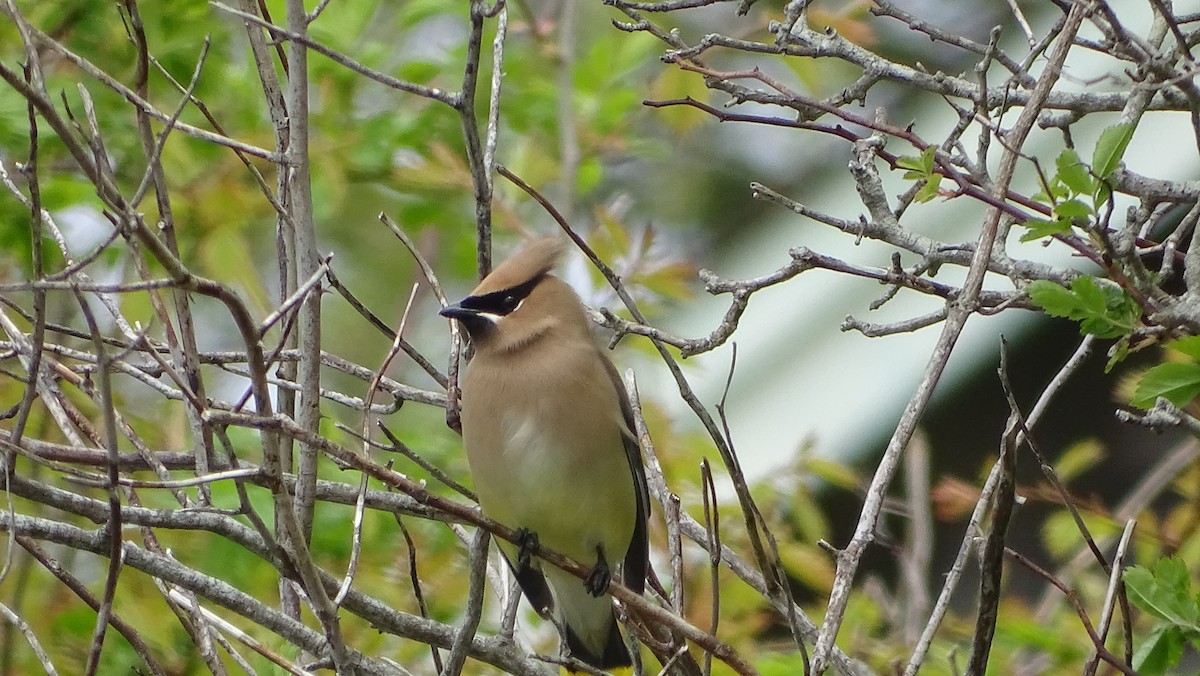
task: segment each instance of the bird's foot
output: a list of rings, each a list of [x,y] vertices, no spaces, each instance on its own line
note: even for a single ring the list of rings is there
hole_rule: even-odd
[[[594,597],[598,597],[604,594],[608,591],[612,578],[612,574],[603,553],[602,547],[597,546],[597,562],[588,575],[584,582],[586,590]]]
[[[518,570],[528,569],[532,558],[537,553],[540,548],[540,542],[536,532],[523,527],[515,529],[515,536],[518,542],[519,549],[517,559]]]

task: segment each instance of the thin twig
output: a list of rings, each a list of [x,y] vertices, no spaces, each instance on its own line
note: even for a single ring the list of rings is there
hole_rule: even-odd
[[[1104,647],[1103,642],[1096,633],[1080,600],[1077,592],[1020,553],[1010,549],[1005,549],[1005,555],[1044,579],[1060,592],[1064,594],[1072,606],[1084,627],[1099,657],[1107,663],[1128,676],[1137,676],[1137,672],[1131,667],[1123,662]]]
[[[719,582],[721,539],[720,541],[720,517],[717,505],[716,490],[710,466],[706,459],[701,461],[701,488],[706,529],[710,538],[708,545],[709,551],[711,595],[711,622],[709,633],[715,636],[718,630],[720,615],[720,600],[721,588]],[[712,668],[712,654],[706,651],[704,655],[703,672],[704,676],[710,676]]]
[[[414,284],[402,315],[393,343],[368,387],[362,427],[362,436],[363,442],[362,453],[366,458],[371,454],[369,441],[374,420],[371,405],[375,392],[378,388],[380,379],[400,350],[399,344],[418,290],[419,285]],[[368,477],[365,473],[361,475],[352,526],[352,538],[350,558],[344,578],[333,600],[334,604],[340,606],[345,599],[357,570],[362,543],[362,523],[365,510],[365,498]]]
[[[1126,524],[1113,557],[1112,570],[1110,575],[1100,620],[1097,627],[1097,632],[1101,642],[1105,641],[1110,627],[1113,611],[1116,605],[1118,595],[1124,584],[1122,577],[1124,571],[1123,564],[1125,555],[1136,525],[1136,519],[1129,519]],[[1099,652],[1095,650],[1085,665],[1083,672],[1084,676],[1091,676],[1095,674],[1099,661]]]
[[[916,391],[908,403],[874,476],[851,542],[837,555],[837,571],[823,625],[813,656],[814,672],[820,674],[828,667],[829,654],[838,633],[861,557],[872,540],[882,507],[884,496],[899,463],[899,457],[911,438],[967,321],[973,313],[998,231],[1002,210],[993,206],[988,212],[975,247],[974,258],[963,286],[963,294],[954,302]],[[1033,125],[1040,109],[1056,81],[1085,13],[1084,5],[1072,5],[1066,26],[1045,69],[1009,137],[1010,147],[1021,148]],[[1017,153],[1006,149],[991,193],[998,198],[1007,193],[1019,158]]]
[[[485,593],[485,574],[487,567],[487,557],[490,538],[486,530],[478,529],[469,551],[470,569],[468,595],[463,621],[443,667],[439,671],[440,676],[459,676],[467,658],[467,649],[477,629],[481,618]]]
[[[459,99],[458,95],[440,89],[427,87],[405,81],[375,70],[345,55],[331,49],[312,39],[289,24],[288,28],[281,27],[253,14],[239,10],[214,0],[210,0],[209,4],[215,8],[266,30],[278,38],[298,44],[328,58],[338,64],[370,79],[397,90],[438,101],[455,108]],[[306,19],[304,29],[310,21]]]
[[[46,651],[28,623],[5,604],[0,603],[0,618],[12,625],[24,636],[39,663],[48,676],[57,676],[58,672]]]
[[[999,619],[1004,552],[1008,529],[1014,508],[1017,460],[1017,443],[1021,430],[1021,415],[1019,409],[1013,406],[1000,443],[998,466],[1000,470],[992,504],[992,527],[986,538],[981,555],[979,608],[977,612],[973,641],[965,673],[969,676],[981,676],[985,673],[990,656],[995,629]],[[1001,380],[1007,382],[1007,349],[1002,340],[999,371]]]
[[[96,320],[82,294],[77,292],[81,312],[91,332],[98,364],[97,387],[104,425],[104,446],[107,452],[108,465],[107,486],[109,517],[105,534],[108,544],[109,563],[104,588],[85,668],[85,675],[92,676],[97,672],[122,566],[122,508],[120,495],[117,489],[119,479],[116,404],[114,400],[107,355]]]
[[[928,621],[923,629],[904,670],[904,676],[915,676],[924,661],[938,628],[949,609],[951,599],[965,569],[968,556],[978,535],[982,532],[982,523],[987,509],[992,503],[992,498],[1000,479],[1002,468],[999,459],[994,465],[981,490],[979,498],[969,520],[955,560],[945,575],[945,580]],[[1043,390],[1024,425],[1028,431],[1034,429],[1058,394],[1090,354],[1095,337],[1089,335],[1082,340],[1077,348]]]

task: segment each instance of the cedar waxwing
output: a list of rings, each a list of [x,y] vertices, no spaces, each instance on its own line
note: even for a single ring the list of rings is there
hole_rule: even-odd
[[[648,563],[647,521],[649,501],[639,445],[634,435],[632,414],[619,375],[594,339],[581,301],[564,281],[549,274],[563,248],[554,237],[533,241],[489,274],[469,296],[439,313],[462,322],[475,350],[463,377],[461,422],[464,444],[481,507],[486,515],[525,534],[526,547],[500,544],[527,598],[540,614],[556,613],[571,655],[594,668],[631,674],[632,656],[621,638],[607,586],[614,567],[623,560],[621,580],[634,592],[643,592]],[[587,582],[529,556],[538,543],[594,568]]]

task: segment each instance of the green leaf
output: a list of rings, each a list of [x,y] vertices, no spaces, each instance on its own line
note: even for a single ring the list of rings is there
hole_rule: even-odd
[[[1072,281],[1071,289],[1079,300],[1084,310],[1093,314],[1102,314],[1106,306],[1106,300],[1104,292],[1093,277],[1082,276]]]
[[[1142,566],[1134,566],[1126,570],[1123,575],[1131,599],[1138,607],[1160,620],[1179,627],[1190,633],[1200,632],[1200,609],[1190,594],[1190,575],[1186,563],[1178,557],[1164,557],[1156,560],[1152,571]]]
[[[1028,292],[1032,301],[1046,312],[1052,316],[1071,318],[1078,306],[1078,300],[1070,290],[1058,284],[1045,280],[1035,280],[1028,285]]]
[[[1162,557],[1154,563],[1153,570],[1140,566],[1134,566],[1124,570],[1123,577],[1130,600],[1137,606],[1157,620],[1152,630],[1140,643],[1134,655],[1134,667],[1142,674],[1164,674],[1179,664],[1185,641],[1195,641],[1200,635],[1200,606],[1190,593],[1191,580],[1187,564],[1178,557]]]
[[[1047,280],[1036,280],[1030,283],[1027,290],[1032,301],[1052,316],[1068,318],[1079,322],[1082,333],[1094,335],[1099,338],[1118,338],[1131,332],[1140,316],[1140,308],[1124,290],[1109,282],[1099,283],[1095,277],[1081,276],[1072,281],[1070,290]]]
[[[902,156],[896,159],[896,167],[906,169],[917,173],[916,178],[927,177],[933,174],[935,162],[936,146],[930,146],[923,150],[919,157],[911,156]],[[906,174],[906,178],[910,177]]]
[[[1146,637],[1140,641],[1134,655],[1133,666],[1136,671],[1143,676],[1155,676],[1164,675],[1181,660],[1183,649],[1183,640],[1182,633],[1178,628],[1162,624],[1154,627]]]
[[[1069,148],[1060,153],[1056,160],[1057,177],[1076,194],[1092,195],[1094,188],[1094,181],[1087,167],[1082,162],[1074,149]]]
[[[1051,194],[1056,202],[1070,198],[1071,194],[1070,189],[1055,176],[1055,180],[1051,184]]]
[[[1106,179],[1117,167],[1134,133],[1134,126],[1130,123],[1123,123],[1106,128],[1098,140],[1093,157],[1092,167],[1095,174],[1101,179]]]
[[[935,157],[937,150],[937,146],[933,145],[929,145],[921,154],[922,167],[927,174],[932,174],[935,163]]]
[[[1021,236],[1020,241],[1025,242],[1048,238],[1057,235],[1064,235],[1069,233],[1071,229],[1070,223],[1063,220],[1055,220],[1051,221],[1042,219],[1032,219],[1021,224],[1029,230]]]
[[[1093,213],[1093,209],[1083,202],[1077,199],[1071,199],[1058,203],[1053,209],[1054,213],[1062,219],[1068,221],[1078,218],[1081,219],[1088,219]]]
[[[925,183],[914,197],[914,200],[919,203],[929,202],[938,196],[942,176],[938,174],[933,174],[927,178]]]
[[[1125,290],[1113,283],[1106,281],[1102,283],[1091,277],[1080,277],[1072,282],[1072,290],[1089,299],[1087,308],[1094,312],[1093,316],[1081,318],[1081,330],[1101,338],[1115,338],[1127,335],[1132,331],[1141,315],[1141,310]],[[1097,290],[1098,294],[1092,294],[1091,289]]]
[[[1200,336],[1190,336],[1170,342],[1166,346],[1166,348],[1179,352],[1200,362]]]
[[[1141,597],[1148,597],[1153,595],[1155,584],[1153,573],[1146,567],[1139,565],[1135,565],[1126,569],[1122,575],[1123,579],[1131,598],[1137,606],[1149,612],[1149,609],[1140,602]]]
[[[1165,398],[1176,406],[1184,406],[1200,395],[1200,364],[1192,363],[1168,362],[1153,367],[1146,372],[1138,382],[1131,400],[1132,405],[1145,409],[1153,407],[1158,397]]]
[[[1047,204],[1051,204],[1068,199],[1072,197],[1072,190],[1064,184],[1057,174],[1050,178],[1048,185],[1043,189],[1035,193],[1032,197],[1035,201]]]

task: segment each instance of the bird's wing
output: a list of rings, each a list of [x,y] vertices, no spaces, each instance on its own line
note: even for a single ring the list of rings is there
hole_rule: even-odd
[[[538,615],[546,616],[554,607],[552,595],[545,578],[542,572],[529,563],[523,565],[511,558],[502,549],[502,554],[512,570],[520,587]]]
[[[601,357],[608,375],[617,393],[625,425],[622,436],[626,457],[633,477],[637,507],[633,535],[624,560],[622,577],[623,583],[633,591],[639,594],[643,592],[649,564],[648,553],[648,534],[647,525],[650,509],[647,481],[640,446],[636,434],[633,413],[625,387],[615,367],[602,352]]]

